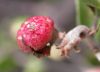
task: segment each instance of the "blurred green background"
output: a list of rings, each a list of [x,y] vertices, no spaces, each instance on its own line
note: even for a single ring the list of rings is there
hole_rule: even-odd
[[[37,59],[33,56],[21,52],[16,42],[16,33],[18,29],[23,22],[27,17],[41,15],[49,16],[54,19],[55,25],[56,28],[60,31],[65,31],[67,32],[74,27],[79,24],[83,24],[88,26],[92,26],[90,25],[93,24],[94,18],[96,14],[89,8],[89,6],[93,6],[95,8],[99,16],[100,10],[100,1],[98,0],[0,0],[0,72],[84,72],[84,68],[85,69],[92,67],[96,67],[100,65],[100,61],[99,63],[91,51],[92,50],[87,49],[87,46],[83,46],[86,44],[82,43],[79,48],[83,47],[82,50],[83,51],[79,54],[72,54],[71,60],[55,61],[51,59],[47,58],[41,59]],[[95,39],[97,42],[98,46],[100,46],[100,29],[99,32],[96,34]],[[98,22],[99,25],[100,21],[100,19]]]

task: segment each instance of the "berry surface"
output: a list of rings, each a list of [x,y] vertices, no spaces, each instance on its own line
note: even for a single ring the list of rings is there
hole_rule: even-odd
[[[17,33],[17,42],[21,50],[23,50],[25,52],[39,51],[40,50],[44,48],[45,48],[46,44],[50,42],[52,39],[54,27],[54,23],[52,19],[50,17],[44,16],[33,16],[35,17],[31,17],[27,19],[26,20],[22,25],[21,23],[21,26]]]

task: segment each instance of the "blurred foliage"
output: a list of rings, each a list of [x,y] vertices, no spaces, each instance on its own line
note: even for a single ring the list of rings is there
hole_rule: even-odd
[[[92,22],[93,24],[94,15],[90,8],[88,7],[86,3],[85,3],[81,0],[77,0],[76,3],[77,1],[77,5],[76,9],[78,6],[77,13],[78,11],[77,16],[77,17],[79,21],[78,25],[79,24],[83,24],[89,26],[91,26]]]
[[[99,43],[100,41],[100,28],[97,34],[96,34],[95,38]],[[98,24],[100,24],[100,20],[99,18]]]
[[[81,24],[88,25],[86,26],[91,26],[91,25],[93,22],[94,17],[93,13],[88,6],[84,3],[80,1],[80,20]]]
[[[24,67],[24,72],[44,72],[45,67],[44,66],[43,60],[31,57],[27,63],[26,64],[25,69]]]
[[[10,72],[14,70],[15,68],[16,70],[17,65],[15,61],[14,61],[12,57],[8,56],[6,57],[2,60],[0,60],[0,72]]]
[[[13,41],[9,38],[8,38],[7,34],[6,36],[4,32],[0,31],[0,48],[6,48],[5,45],[9,48],[13,47],[12,46],[12,43],[8,41]]]
[[[100,66],[100,63],[93,54],[89,54],[88,52],[87,56],[86,56],[89,63],[95,66]]]
[[[17,16],[19,17],[10,18],[6,20],[5,18],[4,21],[1,26],[0,29],[0,72],[14,72],[12,71],[16,72],[13,70],[16,70],[18,66],[14,58],[13,60],[13,56],[10,56],[11,52],[12,54],[13,52],[17,47],[15,46],[18,44],[15,43],[16,39],[16,34],[18,29],[22,23],[23,23],[27,16]]]
[[[91,5],[97,8],[98,9],[100,9],[100,0],[81,0],[84,1],[86,4]]]
[[[12,19],[11,18],[11,22],[10,25],[11,23],[10,28],[10,32],[13,39],[16,39],[16,34],[18,30],[22,23],[26,20],[27,16],[20,16],[16,17]]]

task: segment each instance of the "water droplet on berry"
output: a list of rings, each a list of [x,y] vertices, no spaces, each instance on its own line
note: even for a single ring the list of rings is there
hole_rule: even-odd
[[[51,20],[47,18],[47,22],[51,23]]]
[[[22,36],[18,36],[18,40],[22,40]]]
[[[23,24],[28,24],[30,22],[27,21]]]
[[[50,46],[50,43],[48,43],[45,45]]]
[[[23,27],[19,30],[23,30],[24,28]]]
[[[23,35],[24,39],[26,36],[24,33]]]

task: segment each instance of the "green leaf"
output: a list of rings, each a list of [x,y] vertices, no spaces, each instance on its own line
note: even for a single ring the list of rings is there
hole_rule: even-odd
[[[94,15],[90,8],[83,2],[81,1],[79,1],[79,8],[80,16],[79,14],[80,18],[79,16],[80,20],[80,23],[88,26],[92,26],[90,25],[92,24],[94,19]]]
[[[81,24],[89,26],[91,26],[91,24],[92,24],[94,19],[94,15],[90,8],[87,6],[87,4],[80,0],[76,0],[76,16],[77,14],[76,19],[77,19],[76,22],[77,24]]]
[[[97,8],[98,9],[100,9],[100,0],[80,0],[82,1],[89,5],[91,5]]]
[[[96,33],[95,38],[96,40],[100,42],[100,29],[99,27],[99,31]],[[100,24],[100,20],[99,18],[98,24]],[[99,26],[100,28],[100,25]]]

